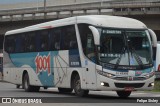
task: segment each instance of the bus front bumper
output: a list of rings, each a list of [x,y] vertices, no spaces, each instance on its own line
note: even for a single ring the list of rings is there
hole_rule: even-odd
[[[98,75],[97,80],[97,90],[101,90],[105,91],[109,90],[116,91],[121,90],[130,91],[145,90],[152,90],[154,86],[154,84],[155,76],[153,76],[150,78],[146,80],[132,81],[128,81],[116,80],[109,78],[106,77],[101,75]]]

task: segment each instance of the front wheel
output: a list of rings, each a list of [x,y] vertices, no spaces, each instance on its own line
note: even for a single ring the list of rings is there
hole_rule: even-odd
[[[24,76],[23,81],[23,87],[26,92],[38,92],[40,88],[39,86],[32,86],[30,85],[28,73],[27,72]]]
[[[76,95],[79,96],[83,97],[84,96],[88,95],[89,91],[90,90],[85,90],[81,89],[81,83],[79,75],[76,75],[75,80],[74,78],[74,83],[73,87]]]
[[[131,92],[132,91],[116,91],[118,96],[124,98],[126,98],[130,96]]]

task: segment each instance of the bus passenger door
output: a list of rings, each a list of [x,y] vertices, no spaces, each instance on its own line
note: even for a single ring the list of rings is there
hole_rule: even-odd
[[[86,80],[87,88],[89,89],[93,89],[93,91],[96,87],[96,69],[95,71],[96,61],[95,48],[93,36],[92,34],[87,34],[86,47],[86,57],[89,58],[85,60],[85,63],[86,67],[85,65],[86,69],[86,79],[87,81]]]

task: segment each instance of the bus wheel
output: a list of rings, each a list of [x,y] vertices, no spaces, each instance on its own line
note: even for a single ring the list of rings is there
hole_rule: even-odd
[[[16,89],[17,87],[19,90],[20,86],[21,85],[16,85]]]
[[[23,88],[24,88],[26,92],[38,92],[40,88],[39,86],[32,86],[30,85],[28,73],[27,72],[24,76],[23,81]]]
[[[116,91],[118,96],[124,98],[126,98],[130,96],[131,92],[132,91]]]
[[[74,81],[74,85],[73,86],[75,93],[77,96],[82,96],[80,97],[88,95],[89,91],[90,90],[85,90],[81,89],[81,83],[79,75],[76,75]]]
[[[40,88],[39,86],[32,86],[32,91],[35,92],[39,92]]]
[[[62,93],[71,93],[73,90],[74,89],[68,88],[58,88],[59,92]]]
[[[27,72],[24,76],[23,81],[23,85],[24,89],[26,92],[30,92],[33,91],[33,87],[31,86],[29,82],[29,77]]]

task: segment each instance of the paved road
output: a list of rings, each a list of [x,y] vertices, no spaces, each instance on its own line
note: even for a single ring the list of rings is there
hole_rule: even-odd
[[[46,99],[50,102],[54,102],[54,105],[51,106],[57,105],[57,102],[59,106],[75,106],[74,102],[75,103],[79,106],[106,106],[106,103],[111,105],[112,106],[117,106],[115,105],[122,106],[134,106],[136,105],[145,106],[143,105],[148,106],[152,105],[148,103],[147,104],[139,103],[141,104],[136,103],[137,99],[143,99],[143,100],[147,99],[151,99],[153,100],[153,97],[157,97],[155,99],[160,98],[160,93],[150,92],[133,92],[129,98],[127,99],[119,98],[115,92],[111,91],[93,91],[88,94],[90,95],[84,98],[74,96],[74,92],[70,94],[60,94],[56,88],[50,88],[46,90],[45,91],[42,87],[40,90],[40,92],[24,92],[24,90],[22,89],[16,89],[16,86],[12,84],[1,82],[0,83],[0,97],[20,97],[24,98],[26,97],[30,98],[34,97],[38,98],[45,97],[49,97],[44,99],[46,100]],[[154,103],[153,102],[152,106],[159,106],[160,100],[158,104]],[[36,105],[38,106],[45,105],[43,104],[39,104],[41,105]],[[0,104],[0,106],[2,105],[6,106],[4,104]],[[124,104],[118,104],[120,103],[126,103]],[[47,104],[46,106],[50,105],[51,104]],[[13,106],[15,105],[14,104],[11,105]],[[35,104],[32,106],[36,106]],[[67,104],[65,103],[66,101],[67,103]],[[149,98],[144,98],[147,97]],[[111,104],[114,103],[116,104]],[[15,106],[17,106],[17,103],[16,105]]]

